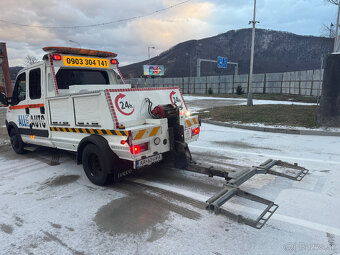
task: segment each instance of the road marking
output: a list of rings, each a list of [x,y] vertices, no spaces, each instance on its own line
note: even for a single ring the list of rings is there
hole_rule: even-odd
[[[267,154],[252,152],[247,152],[243,151],[233,150],[218,148],[212,148],[194,145],[190,145],[190,148],[195,148],[207,150],[224,152],[228,152],[241,154],[250,155],[262,156],[272,158],[288,159],[295,160],[311,162],[324,163],[335,164],[340,165],[340,161],[334,161],[317,159],[305,158],[295,157],[285,156],[279,155]]]
[[[276,213],[275,212],[271,218],[279,221],[292,224],[326,233],[334,234],[335,235],[340,236],[340,229],[326,225],[305,220],[297,218]],[[182,195],[205,203],[209,198],[209,197],[196,193],[186,190],[178,188],[164,184],[153,182],[142,179],[131,179],[133,182],[153,187],[161,189]],[[232,205],[233,209],[253,214],[257,216],[263,211],[252,208],[236,204],[229,201],[227,204]],[[224,204],[221,208],[228,209]]]

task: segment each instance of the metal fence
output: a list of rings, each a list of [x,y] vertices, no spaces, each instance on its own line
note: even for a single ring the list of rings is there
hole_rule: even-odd
[[[194,94],[207,94],[211,92],[214,94],[225,94],[236,93],[237,86],[241,86],[244,92],[248,94],[248,86],[249,74],[243,74],[241,75],[209,76],[205,77],[192,77],[170,78],[158,78],[152,79],[136,78],[128,79],[127,83],[131,84],[135,87],[170,87],[175,86],[179,87],[183,93]],[[285,94],[312,96],[321,96],[321,91],[323,74],[323,70],[317,69],[319,70],[312,70],[292,72],[278,73],[254,74],[253,78],[252,93]]]

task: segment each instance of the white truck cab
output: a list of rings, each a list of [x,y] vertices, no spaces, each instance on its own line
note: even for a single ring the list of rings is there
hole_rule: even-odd
[[[119,70],[115,53],[74,48],[58,47],[45,47],[44,51],[48,52],[41,62],[22,69],[18,74],[6,116],[6,125],[14,151],[19,154],[25,152],[25,147],[29,144],[49,147],[76,152],[78,164],[82,163],[87,176],[94,184],[104,185],[117,180],[133,170],[164,160],[165,156],[172,155],[172,159],[179,167],[185,167],[185,159],[191,156],[186,143],[197,140],[200,130],[199,116],[190,116],[179,87],[145,88],[132,88],[130,84],[126,84]]]

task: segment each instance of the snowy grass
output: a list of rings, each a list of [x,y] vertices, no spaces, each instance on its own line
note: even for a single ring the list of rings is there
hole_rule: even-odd
[[[318,126],[317,119],[318,106],[294,105],[285,105],[280,104],[276,105],[254,105],[253,107],[243,106],[236,106],[216,107],[212,109],[208,112],[201,111],[199,116],[203,119],[210,118],[210,119],[224,122],[233,121],[237,121],[241,123],[260,123],[268,125],[284,125],[296,127],[301,127],[312,128]]]

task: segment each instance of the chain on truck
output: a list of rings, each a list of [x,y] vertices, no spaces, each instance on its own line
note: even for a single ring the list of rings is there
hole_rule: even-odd
[[[258,166],[236,172],[196,164],[192,159],[188,144],[198,139],[201,124],[198,115],[192,116],[178,87],[147,88],[132,88],[131,84],[126,84],[119,70],[116,53],[84,49],[61,47],[45,47],[43,61],[25,68],[18,73],[12,96],[6,99],[7,105],[6,125],[13,150],[21,155],[29,145],[43,146],[75,152],[78,164],[83,164],[84,171],[91,182],[97,185],[105,185],[113,182],[137,169],[167,160],[169,169],[174,168],[225,178],[226,182],[221,191],[206,201],[208,210],[224,214],[236,220],[260,229],[277,209],[278,205],[271,201],[243,191],[238,187],[256,174],[271,174],[299,181],[307,174],[308,170],[295,164],[291,164],[277,160],[269,160]],[[250,219],[226,210],[223,205],[235,195],[266,205],[264,211],[255,219]],[[273,167],[288,169],[290,174],[278,171]]]

